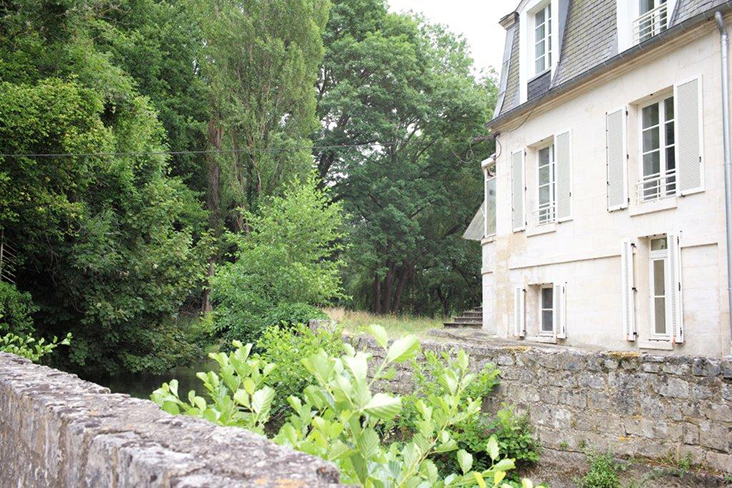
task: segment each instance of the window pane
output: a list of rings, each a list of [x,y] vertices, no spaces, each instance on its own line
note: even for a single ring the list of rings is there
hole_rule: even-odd
[[[670,147],[666,149],[666,167],[667,171],[670,171],[675,170],[675,152],[673,147]]]
[[[534,42],[538,42],[542,40],[546,37],[546,24],[540,24],[542,25],[537,24],[537,26],[535,30],[535,37]]]
[[[665,238],[659,238],[651,240],[651,250],[663,250],[667,249],[667,238],[663,237]]]
[[[542,302],[542,309],[552,309],[553,305],[553,288],[541,288]]]
[[[643,130],[643,152],[647,152],[660,148],[659,133],[659,128],[652,128],[654,129]]]
[[[540,149],[539,152],[539,166],[548,165],[550,161],[550,147],[545,147],[547,148]]]
[[[550,188],[548,185],[539,188],[539,202],[541,206],[550,202]]]
[[[542,311],[542,322],[541,327],[543,332],[549,332],[553,331],[553,311]]]
[[[665,260],[654,260],[653,263],[653,269],[654,291],[654,295],[659,296],[665,296]]]
[[[545,19],[545,10],[543,9],[536,13],[535,20],[535,25],[539,25],[543,23]]]
[[[670,122],[665,125],[665,136],[666,138],[665,143],[668,147],[668,145],[673,145],[674,143],[674,122]]]
[[[666,334],[666,321],[665,298],[661,297],[654,299],[655,317],[655,334]]]
[[[648,12],[654,8],[654,0],[640,0],[640,13],[643,14]]]
[[[541,185],[548,184],[550,181],[550,168],[547,164],[547,166],[541,166],[539,169],[539,184]]]
[[[664,101],[665,107],[664,106],[665,112],[665,119],[666,121],[673,120],[674,118],[674,101],[673,97],[669,97],[671,98],[668,98]]]
[[[652,153],[644,155],[643,158],[643,173],[645,177],[647,177],[658,174],[660,171],[660,153],[657,151]]]
[[[659,124],[659,109],[658,104],[654,104],[647,107],[643,108],[642,113],[643,128],[647,128]]]

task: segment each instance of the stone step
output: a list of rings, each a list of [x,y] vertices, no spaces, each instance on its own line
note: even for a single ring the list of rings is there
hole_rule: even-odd
[[[462,316],[464,317],[457,317],[453,318],[453,322],[460,323],[475,323],[482,324],[482,317],[466,317]]]
[[[451,322],[447,322],[443,324],[447,328],[473,328],[477,329],[482,328],[482,323],[463,323]]]

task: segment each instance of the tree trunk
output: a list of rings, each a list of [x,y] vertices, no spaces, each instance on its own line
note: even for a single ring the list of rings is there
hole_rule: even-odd
[[[388,266],[384,292],[383,303],[383,313],[388,314],[392,313],[392,293],[395,275],[395,269],[396,267],[393,261],[387,261],[387,266]]]
[[[221,172],[218,157],[222,139],[223,131],[219,119],[209,121],[208,132],[208,147],[212,152],[207,153],[208,178],[207,193],[207,208],[209,212],[209,224],[215,235],[219,237],[221,224],[220,220],[221,216],[220,205],[220,178]],[[215,268],[216,256],[214,255],[209,258],[208,265],[207,281],[202,298],[202,313],[210,312],[212,308],[210,303],[211,281]]]
[[[378,275],[375,272],[374,279],[374,299],[373,310],[376,315],[381,314],[381,281]]]
[[[393,309],[395,313],[399,313],[401,306],[401,302],[404,289],[407,282],[411,276],[411,267],[409,266],[404,267],[398,282],[394,303]]]

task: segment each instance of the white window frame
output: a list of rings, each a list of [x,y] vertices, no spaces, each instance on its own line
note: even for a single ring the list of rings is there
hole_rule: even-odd
[[[542,5],[531,13],[531,35],[530,50],[532,63],[531,70],[533,77],[537,77],[552,69],[553,63],[553,59],[552,38],[554,34],[552,29],[553,15],[551,2],[549,1]],[[543,41],[544,45],[544,51],[541,56],[537,56],[536,51],[537,45]],[[540,39],[536,37],[536,31],[542,25],[544,25],[544,37]],[[544,20],[542,24],[537,24],[537,17],[539,13],[544,13]],[[542,57],[544,66],[541,70],[537,69],[537,61]]]
[[[670,281],[669,256],[668,241],[666,236],[650,238],[648,242],[649,256],[649,309],[650,337],[654,340],[670,341],[673,333],[670,329],[672,323],[669,295],[670,286],[672,286]],[[663,262],[664,278],[664,293],[663,295],[665,308],[664,312],[665,322],[665,333],[661,334],[656,332],[656,307],[655,302],[657,297],[662,296],[656,294],[655,285],[654,262]],[[652,243],[657,240],[661,240],[666,242],[666,248],[661,250],[652,250]]]
[[[554,292],[555,292],[553,284],[544,284],[539,286],[538,307],[538,317],[539,331],[538,329],[539,336],[554,337],[555,335],[556,325],[554,322],[555,315],[554,306],[555,301]],[[552,322],[552,328],[548,331],[544,330],[544,312],[551,312]],[[550,302],[550,308],[545,308],[543,305],[543,291],[549,289],[552,294]]]
[[[556,222],[556,151],[553,139],[549,144],[544,145],[536,149],[536,203],[536,212],[535,223],[537,226],[544,225]],[[542,166],[540,164],[540,152],[545,149],[549,149],[549,165],[550,181],[542,186],[540,176]],[[546,208],[542,209],[541,196],[541,188],[549,185],[549,200],[548,204],[544,204]],[[544,213],[547,217],[542,218],[543,213],[546,209],[549,213]]]
[[[636,198],[638,203],[646,203],[676,196],[678,187],[676,172],[677,168],[676,146],[678,142],[676,127],[677,123],[675,113],[671,114],[671,120],[666,120],[666,100],[672,99],[675,107],[676,100],[673,92],[658,96],[638,107],[638,161],[639,179],[636,185]],[[644,155],[655,151],[644,152],[643,143],[643,135],[645,130],[657,128],[659,135],[659,173],[646,176],[644,172]],[[658,105],[658,113],[659,121],[657,125],[647,128],[643,127],[643,110],[654,105]],[[666,126],[666,125],[673,122],[674,143],[669,145],[666,136]],[[674,165],[673,174],[668,170],[667,149],[672,149],[674,153]],[[647,185],[652,184],[654,179],[658,187],[656,196],[646,197]]]
[[[485,204],[484,211],[484,237],[494,237],[497,233],[497,210],[496,206],[497,202],[497,189],[495,171],[495,163],[492,164],[485,167],[484,172],[485,176],[484,181],[484,200]],[[496,214],[494,219],[495,223],[495,227],[492,232],[489,232],[489,224],[490,220],[489,207],[489,184],[491,180],[494,184],[494,189],[493,210]]]

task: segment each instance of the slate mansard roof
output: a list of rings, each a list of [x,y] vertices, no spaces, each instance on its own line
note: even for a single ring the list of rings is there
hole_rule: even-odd
[[[528,98],[523,104],[519,101],[521,87],[519,77],[520,66],[519,51],[520,37],[518,13],[514,12],[504,17],[501,22],[508,32],[504,56],[503,71],[507,73],[501,73],[502,96],[499,97],[493,119],[487,126],[492,126],[500,120],[510,119],[513,114],[521,113],[528,106],[534,106],[548,92],[556,91],[572,82],[576,82],[596,68],[619,56],[617,29],[617,0],[560,0],[559,24],[560,30],[560,55],[557,66],[550,80],[547,72],[547,80],[532,80],[528,90]],[[732,6],[732,0],[678,0],[668,26],[667,32],[672,33],[675,27],[706,14],[709,19],[714,14],[710,11],[723,5],[728,8]],[[658,41],[654,37],[635,47],[641,47]]]

